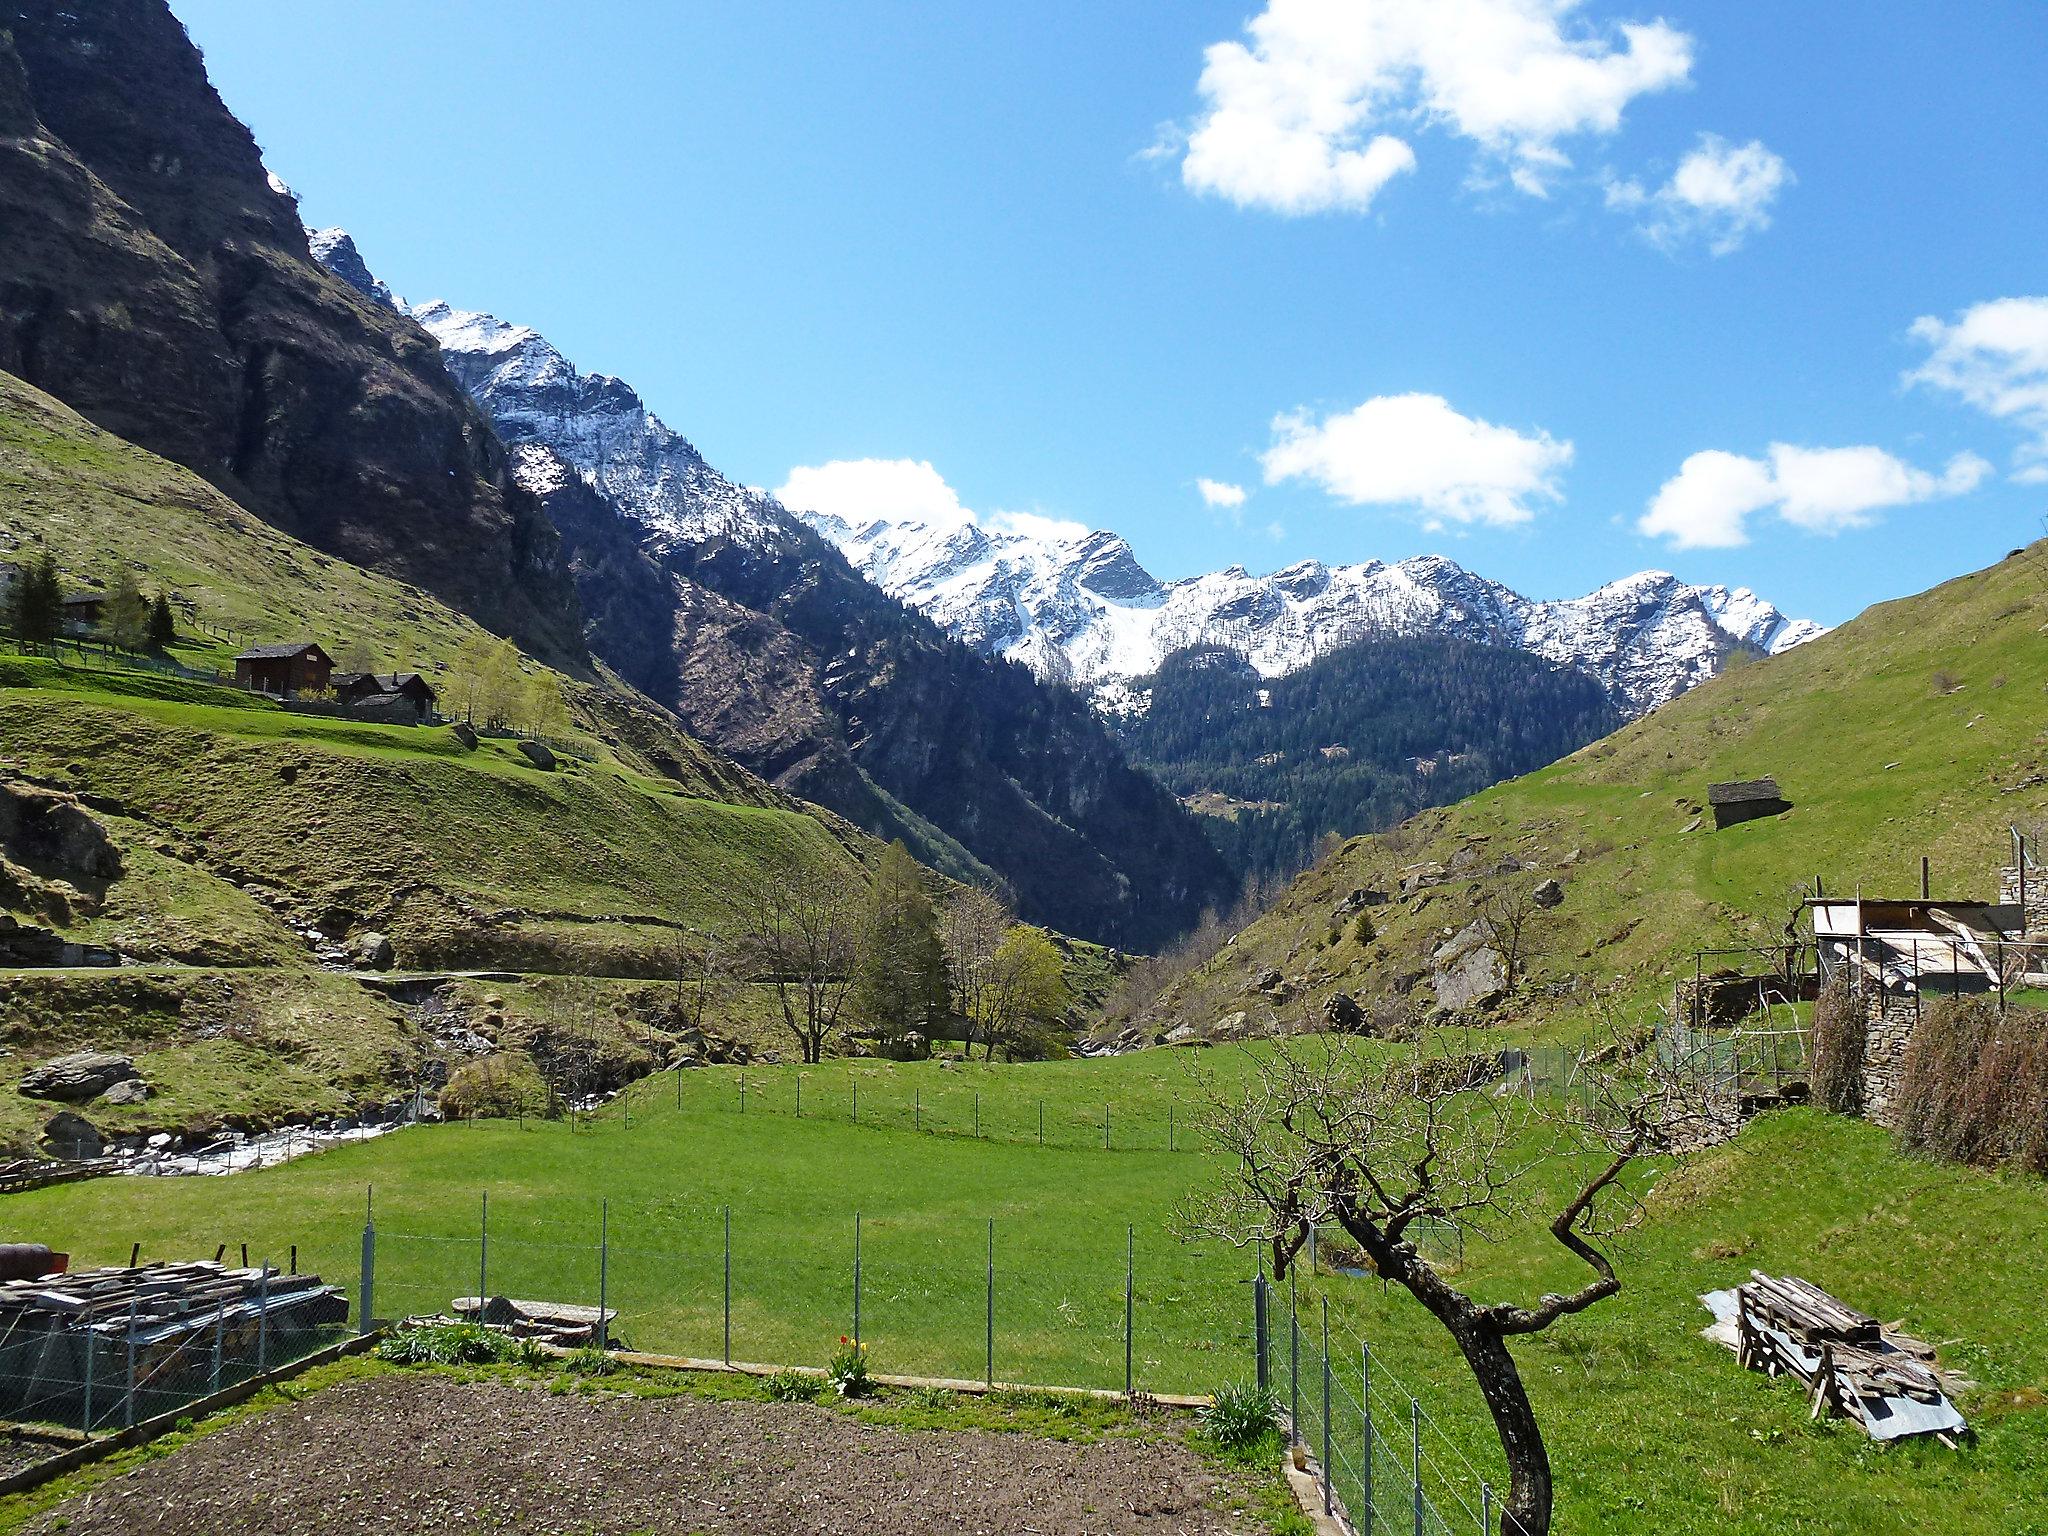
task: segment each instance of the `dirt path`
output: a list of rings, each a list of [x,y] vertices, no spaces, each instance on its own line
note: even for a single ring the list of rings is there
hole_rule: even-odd
[[[422,1374],[348,1382],[225,1430],[62,1504],[29,1529],[68,1536],[359,1536],[375,1533],[516,1531],[541,1536],[637,1536],[641,1533],[787,1533],[791,1536],[999,1536],[1234,1536],[1255,1528],[1227,1512],[1215,1476],[1181,1443],[1114,1440],[1080,1447],[1018,1435],[880,1429],[814,1406],[569,1394]]]

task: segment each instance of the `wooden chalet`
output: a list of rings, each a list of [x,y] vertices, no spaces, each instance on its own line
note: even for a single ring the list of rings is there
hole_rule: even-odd
[[[420,673],[408,672],[388,674],[366,673],[334,673],[330,682],[339,699],[355,712],[371,718],[406,723],[419,723],[434,714],[437,694]]]
[[[254,646],[235,657],[235,685],[248,690],[282,697],[326,690],[332,682],[332,660],[316,642],[292,642]]]

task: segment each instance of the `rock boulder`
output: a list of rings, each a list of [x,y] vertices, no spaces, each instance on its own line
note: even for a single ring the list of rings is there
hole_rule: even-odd
[[[33,1068],[22,1077],[19,1087],[24,1096],[78,1103],[96,1099],[118,1083],[138,1078],[140,1074],[129,1057],[107,1052],[83,1051],[55,1058]]]

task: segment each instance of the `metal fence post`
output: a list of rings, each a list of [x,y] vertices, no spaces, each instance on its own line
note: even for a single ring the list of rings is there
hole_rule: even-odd
[[[743,1116],[746,1112],[746,1079],[743,1070],[738,1076],[738,1092],[739,1114]]]
[[[1414,1536],[1425,1536],[1425,1500],[1420,1480],[1422,1467],[1421,1434],[1421,1413],[1419,1401],[1411,1396],[1412,1466],[1411,1472],[1413,1484],[1413,1522]]]
[[[82,1429],[89,1438],[93,1425],[94,1359],[96,1352],[97,1337],[89,1328],[82,1331],[81,1338],[83,1357],[83,1392]]]
[[[1493,1536],[1492,1491],[1489,1483],[1482,1482],[1481,1490],[1482,1498],[1482,1536]]]
[[[979,1139],[981,1135],[981,1128],[979,1094],[977,1089],[973,1096],[973,1112],[974,1138]]]
[[[1328,1300],[1326,1296],[1322,1300],[1322,1474],[1324,1509],[1326,1515],[1333,1513],[1332,1479],[1331,1418],[1332,1372],[1328,1352]]]
[[[1038,1143],[1042,1148],[1044,1144],[1044,1103],[1041,1098],[1038,1102]]]
[[[914,1086],[914,1131],[921,1131],[921,1088]]]
[[[216,1309],[211,1356],[210,1379],[210,1391],[217,1393],[221,1387],[224,1347],[225,1303]]]
[[[1170,1153],[1175,1150],[1175,1106],[1170,1099],[1168,1109],[1169,1130],[1168,1149]]]
[[[360,1270],[358,1334],[368,1334],[373,1328],[373,1292],[375,1261],[375,1232],[373,1219],[367,1216],[362,1236]]]
[[[124,1423],[128,1427],[132,1427],[136,1421],[135,1400],[137,1383],[136,1364],[136,1337],[137,1301],[131,1297],[126,1336]]]
[[[850,1124],[858,1125],[858,1088],[857,1079],[850,1078],[851,1109]]]
[[[731,1340],[732,1253],[731,1236],[731,1212],[729,1205],[724,1208],[723,1269],[723,1357],[725,1365],[730,1366],[732,1357]]]
[[[1133,1355],[1134,1309],[1134,1226],[1127,1226],[1127,1257],[1125,1303],[1125,1350],[1125,1396],[1131,1396],[1134,1386]]]
[[[1104,1133],[1104,1150],[1110,1150],[1112,1146],[1112,1129],[1111,1106],[1105,1102]]]
[[[861,1341],[862,1261],[862,1214],[857,1210],[855,1220],[855,1232],[853,1274],[853,1342],[857,1348]]]
[[[1376,1522],[1373,1489],[1373,1432],[1371,1420],[1370,1381],[1370,1342],[1361,1341],[1361,1404],[1363,1425],[1361,1475],[1363,1512],[1361,1529],[1369,1534],[1374,1530]]]
[[[1268,1331],[1268,1289],[1262,1266],[1254,1282],[1254,1329],[1256,1360],[1256,1378],[1259,1391],[1263,1394],[1270,1391],[1270,1371],[1268,1355],[1269,1342]]]
[[[259,1376],[267,1372],[269,1266],[266,1260],[260,1260],[258,1285],[258,1339],[257,1372]]]
[[[608,1199],[601,1202],[601,1220],[599,1258],[599,1292],[598,1347],[603,1350],[608,1347]]]
[[[992,1388],[994,1383],[993,1360],[993,1346],[995,1307],[995,1240],[994,1221],[991,1217],[988,1221],[987,1245],[985,1346],[985,1384]]]
[[[1299,1385],[1300,1335],[1294,1275],[1290,1267],[1289,1281],[1290,1349],[1290,1404],[1289,1437],[1292,1444],[1300,1444],[1299,1423]]]
[[[481,1196],[478,1305],[477,1322],[485,1322],[485,1309],[489,1294],[487,1286],[488,1222],[488,1192],[484,1191]]]
[[[800,1073],[795,1080],[795,1118],[801,1119],[801,1094],[803,1078]]]

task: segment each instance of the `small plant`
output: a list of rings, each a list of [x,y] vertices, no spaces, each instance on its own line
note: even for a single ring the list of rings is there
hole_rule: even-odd
[[[619,1363],[604,1349],[596,1345],[585,1345],[571,1352],[563,1362],[563,1369],[571,1374],[581,1376],[601,1376],[610,1374],[619,1368]]]
[[[447,1365],[495,1363],[516,1357],[518,1342],[500,1332],[476,1323],[442,1321],[421,1323],[401,1328],[377,1345],[376,1355],[385,1360],[403,1365]]]
[[[771,1399],[781,1402],[815,1402],[820,1384],[816,1378],[796,1369],[785,1368],[777,1371],[766,1378],[765,1387]]]
[[[537,1340],[529,1338],[514,1339],[510,1358],[513,1363],[529,1369],[541,1369],[553,1364],[553,1358],[545,1347]]]
[[[827,1368],[827,1379],[838,1396],[851,1399],[870,1395],[873,1385],[869,1374],[866,1345],[841,1336],[839,1349],[831,1356]]]
[[[1233,1383],[1220,1388],[1200,1416],[1203,1427],[1218,1446],[1229,1451],[1247,1451],[1257,1446],[1277,1432],[1281,1419],[1279,1399],[1275,1392],[1252,1383]]]
[[[906,1401],[917,1409],[930,1412],[946,1412],[957,1406],[957,1395],[944,1387],[922,1386],[913,1389],[906,1394]]]

